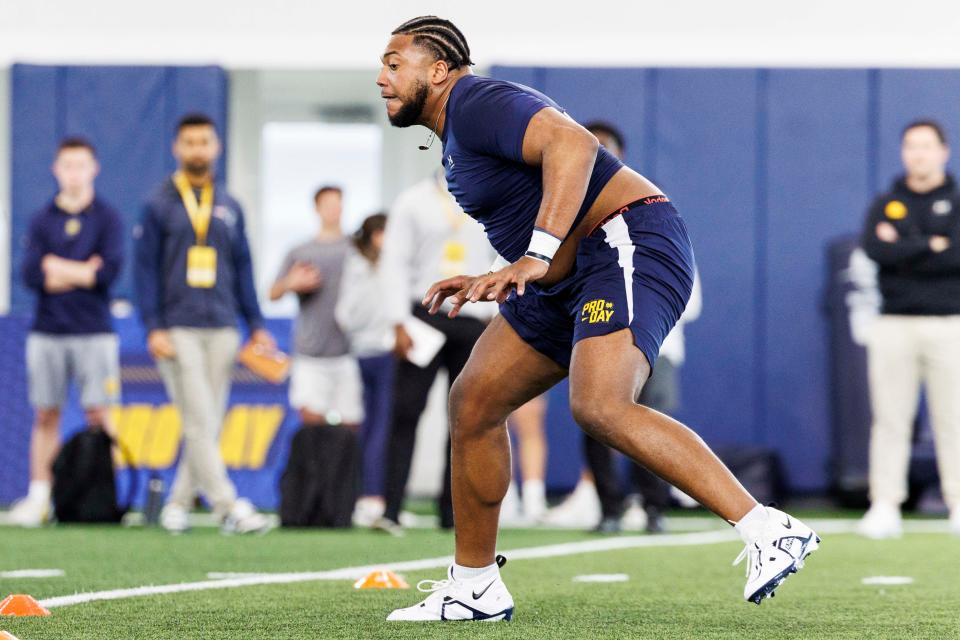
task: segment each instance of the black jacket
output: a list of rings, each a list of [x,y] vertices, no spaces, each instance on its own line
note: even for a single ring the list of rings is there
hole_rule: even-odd
[[[883,300],[883,313],[902,315],[947,315],[960,314],[960,195],[953,177],[948,175],[945,184],[930,192],[921,194],[911,191],[902,177],[893,183],[891,191],[876,198],[869,209],[861,242],[866,252],[879,266],[879,284]],[[883,221],[890,222],[896,229],[900,237],[894,242],[884,242],[876,235],[876,226]],[[931,236],[947,236],[951,243],[947,250],[935,254],[930,248],[929,243]]]

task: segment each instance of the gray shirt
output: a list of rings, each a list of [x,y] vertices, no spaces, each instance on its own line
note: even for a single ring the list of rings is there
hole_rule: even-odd
[[[294,326],[294,350],[296,354],[314,357],[337,357],[349,353],[348,340],[336,322],[335,311],[340,289],[345,259],[350,246],[350,242],[346,237],[331,241],[313,240],[293,248],[284,259],[278,278],[284,277],[296,262],[312,264],[322,275],[321,287],[312,293],[299,295],[299,310]]]

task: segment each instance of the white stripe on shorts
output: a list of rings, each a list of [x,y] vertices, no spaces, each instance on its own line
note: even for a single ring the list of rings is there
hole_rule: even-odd
[[[611,220],[602,227],[605,234],[605,240],[607,244],[618,251],[618,262],[623,272],[625,293],[628,310],[628,323],[632,323],[633,317],[633,300],[632,277],[634,272],[633,259],[635,248],[629,234],[629,229],[622,214]]]

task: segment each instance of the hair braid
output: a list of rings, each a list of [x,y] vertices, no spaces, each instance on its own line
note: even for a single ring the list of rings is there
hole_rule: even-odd
[[[392,35],[413,35],[415,44],[429,49],[440,60],[445,60],[451,69],[472,65],[469,46],[462,32],[450,21],[434,16],[422,16],[409,20],[393,30]]]

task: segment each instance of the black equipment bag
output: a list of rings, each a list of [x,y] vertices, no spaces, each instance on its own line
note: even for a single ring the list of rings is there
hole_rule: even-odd
[[[761,504],[782,503],[786,493],[786,484],[783,469],[779,458],[775,451],[761,446],[728,447],[714,449],[717,455],[737,478],[749,493]]]
[[[357,437],[353,430],[340,425],[323,425],[319,426],[302,426],[293,437],[287,464],[280,481],[280,515],[281,525],[287,527],[349,527],[357,494],[357,471],[358,447]]]
[[[136,474],[131,466],[132,475],[127,505],[122,508],[117,503],[115,475],[111,448],[116,444],[101,428],[85,428],[68,440],[61,449],[53,465],[53,480],[52,495],[56,519],[60,522],[107,523],[118,523],[128,510],[132,497],[136,491]],[[129,466],[130,462],[129,456],[125,455]]]

